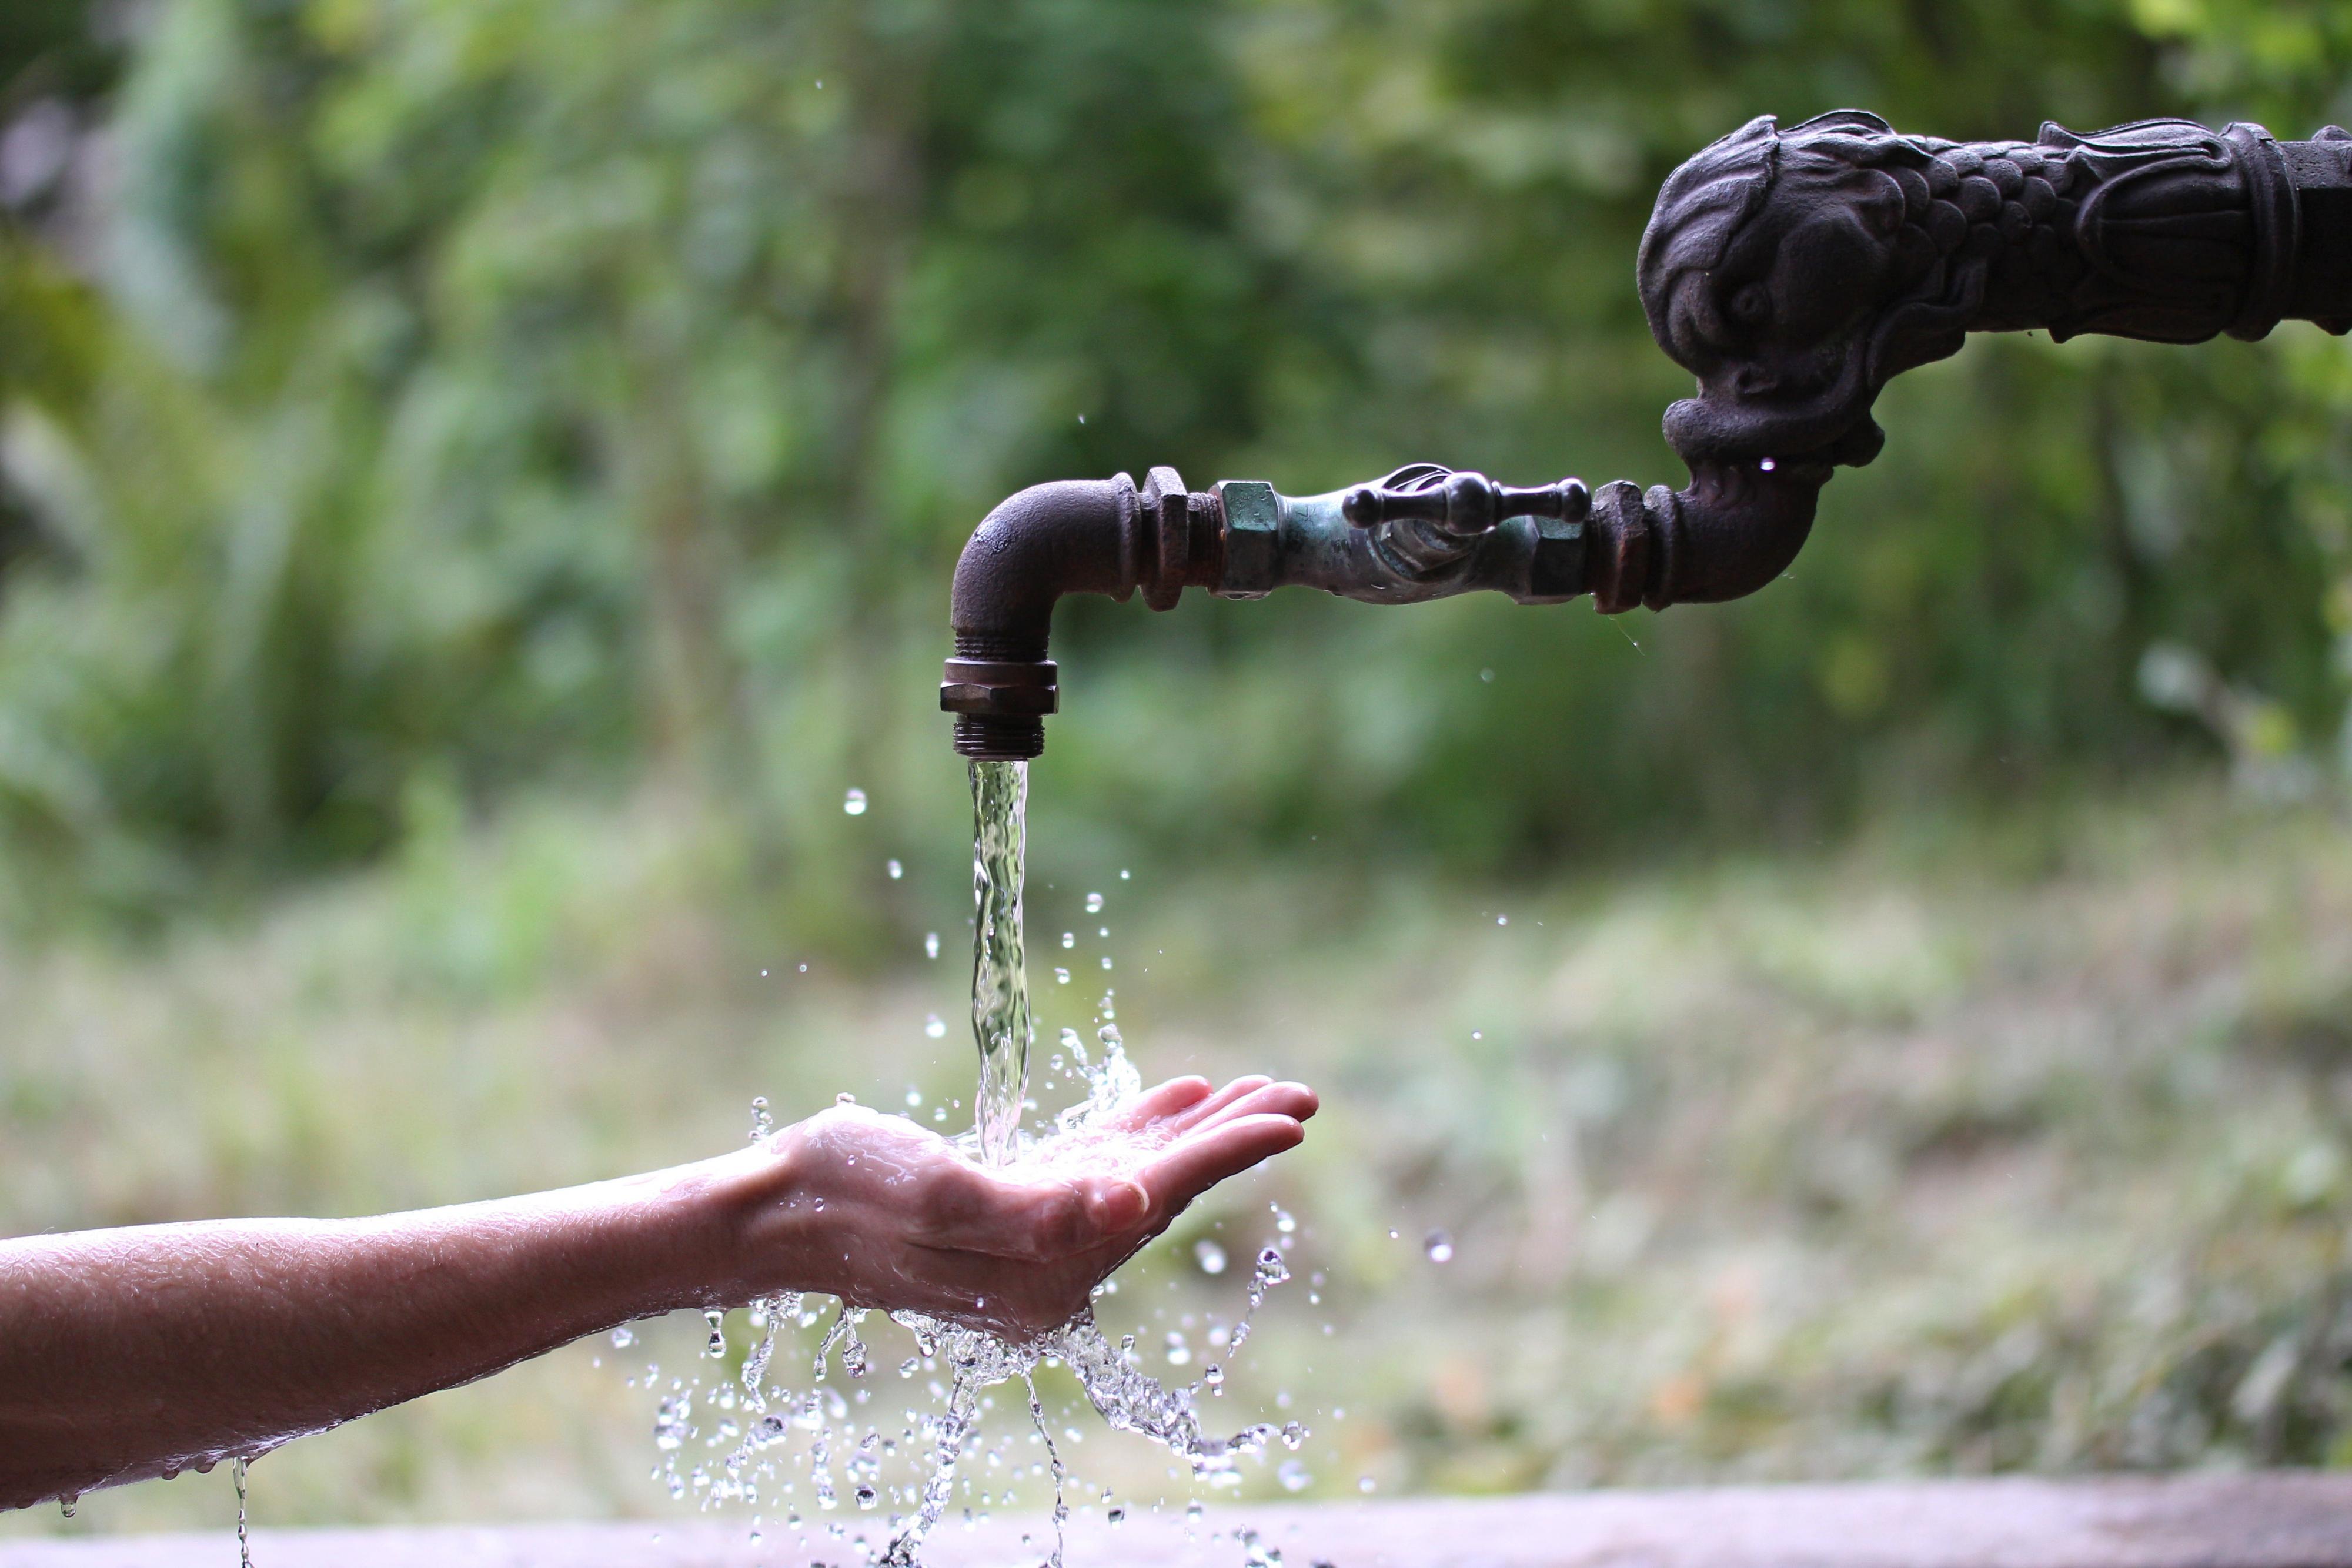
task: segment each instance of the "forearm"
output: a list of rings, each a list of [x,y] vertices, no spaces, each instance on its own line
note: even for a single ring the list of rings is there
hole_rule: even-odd
[[[149,1227],[0,1242],[0,1507],[16,1506],[257,1449],[480,1376],[624,1320],[734,1294],[732,1233],[741,1204],[733,1164],[715,1163],[578,1188],[449,1208],[351,1221],[263,1220]]]

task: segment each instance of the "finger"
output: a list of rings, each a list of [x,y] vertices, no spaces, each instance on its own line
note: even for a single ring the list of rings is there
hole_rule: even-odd
[[[1129,1127],[1139,1127],[1160,1118],[1175,1115],[1209,1096],[1213,1088],[1208,1080],[1197,1075],[1188,1075],[1167,1081],[1147,1091],[1121,1111],[1116,1120],[1116,1124]]]
[[[1245,1117],[1179,1141],[1143,1171],[1142,1180],[1163,1216],[1181,1210],[1209,1187],[1302,1142],[1305,1127],[1294,1117],[1270,1113]]]
[[[1249,1115],[1268,1113],[1285,1115],[1300,1122],[1309,1119],[1320,1106],[1316,1095],[1303,1084],[1293,1082],[1270,1082],[1261,1081],[1260,1086],[1191,1123],[1182,1134],[1188,1137]]]
[[[1214,1092],[1190,1105],[1170,1119],[1174,1127],[1180,1131],[1198,1125],[1222,1110],[1273,1082],[1265,1075],[1252,1074],[1234,1080]]]

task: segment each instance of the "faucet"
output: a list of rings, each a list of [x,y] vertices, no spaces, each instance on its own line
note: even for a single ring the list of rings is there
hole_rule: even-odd
[[[1617,480],[1594,491],[1574,477],[1525,490],[1425,463],[1326,496],[1287,497],[1260,480],[1227,480],[1192,493],[1174,471],[1032,486],[993,509],[961,552],[950,601],[955,646],[940,689],[958,753],[977,759],[1027,759],[1043,752],[1044,717],[1058,708],[1057,667],[1048,656],[1051,610],[1064,592],[1095,592],[1171,610],[1188,586],[1242,599],[1297,584],[1373,603],[1409,603],[1483,589],[1543,605],[1591,594],[1601,613],[1738,599],[1781,575],[1808,538],[1821,487],[1839,467],[1868,465],[1885,444],[1871,407],[1895,374],[1956,354],[1970,331],[2047,330],[2056,341],[2086,332],[2171,343],[2263,337],[2283,319],[2352,329],[2352,134],[2331,125],[2306,141],[2280,142],[2260,126],[2153,119],[2083,136],[2045,122],[2034,141],[1964,142],[1899,133],[1877,116],[1848,109],[1783,129],[1765,115],[1702,150],[1667,179],[1641,243],[1635,276],[1654,339],[1698,384],[1665,413],[1664,434],[1692,475],[1681,491]]]

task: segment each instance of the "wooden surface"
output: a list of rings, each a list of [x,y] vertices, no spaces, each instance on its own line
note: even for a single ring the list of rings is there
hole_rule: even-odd
[[[1179,1517],[1141,1515],[1114,1529],[1094,1520],[1072,1523],[1069,1568],[1174,1568],[1177,1564],[1239,1568],[1244,1554],[1235,1531],[1254,1527],[1289,1568],[2352,1568],[2352,1475],[2270,1474],[2056,1482],[2032,1480],[1547,1494],[1493,1500],[1431,1500],[1326,1505],[1213,1506],[1192,1535]],[[861,1563],[856,1550],[836,1541],[803,1552],[788,1538],[753,1547],[741,1526],[683,1520],[617,1524],[255,1531],[256,1568],[741,1568],[762,1564]],[[0,1544],[0,1568],[225,1568],[236,1563],[234,1539],[223,1532]],[[986,1568],[1038,1563],[1043,1551],[1020,1541],[1043,1520],[1003,1520],[982,1532],[946,1528],[926,1557],[936,1568]],[[877,1531],[880,1521],[860,1515],[843,1521]]]

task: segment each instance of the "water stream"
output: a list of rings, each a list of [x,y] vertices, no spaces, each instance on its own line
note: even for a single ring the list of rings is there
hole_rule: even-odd
[[[1089,1308],[1055,1333],[1024,1343],[907,1312],[889,1315],[913,1340],[896,1378],[927,1390],[930,1407],[893,1419],[878,1407],[890,1387],[863,1334],[867,1312],[788,1293],[755,1303],[750,1317],[757,1334],[736,1377],[715,1382],[646,1368],[646,1385],[662,1395],[655,1427],[657,1481],[707,1509],[731,1503],[753,1509],[756,1542],[774,1512],[804,1547],[829,1539],[887,1568],[918,1568],[923,1543],[946,1517],[961,1482],[980,1506],[962,1510],[967,1524],[1015,1500],[1007,1480],[1045,1480],[1051,1488],[1049,1564],[1061,1568],[1071,1476],[1036,1385],[1040,1368],[1066,1367],[1108,1427],[1150,1438],[1187,1462],[1194,1477],[1216,1487],[1240,1484],[1239,1464],[1279,1443],[1295,1452],[1308,1435],[1299,1423],[1256,1423],[1223,1436],[1202,1424],[1200,1399],[1223,1394],[1223,1366],[1208,1364],[1194,1383],[1170,1386],[1144,1371],[1134,1333],[1111,1341]],[[1039,1139],[1023,1133],[1034,1022],[1026,987],[1022,925],[1026,764],[974,762],[974,953],[971,1018],[980,1062],[973,1135],[959,1143],[988,1166],[1117,1161],[1133,1149],[1108,1124],[1142,1092],[1116,1022],[1114,996],[1101,998],[1092,1053],[1075,1030],[1064,1030],[1056,1062],[1084,1092]],[[1226,1359],[1241,1348],[1269,1291],[1291,1277],[1280,1245],[1269,1242],[1256,1254],[1244,1308],[1224,1341]],[[1039,1458],[1024,1462],[1017,1441],[982,1433],[995,1387],[1015,1384]],[[774,1380],[782,1334],[824,1325],[803,1388]],[[730,1354],[723,1317],[709,1313],[707,1357]],[[881,1538],[854,1530],[858,1514],[881,1511],[887,1526]],[[764,1099],[753,1102],[753,1138],[773,1127]],[[635,1343],[632,1330],[614,1331],[616,1347]],[[814,1519],[800,1511],[802,1479]]]
[[[971,1020],[981,1064],[975,1121],[982,1163],[1001,1166],[1013,1154],[1027,1087],[1028,1056],[1034,1028],[1026,984],[1022,908],[1025,844],[1026,762],[974,760],[969,764],[974,814],[973,882],[974,915]]]
[[[250,1546],[247,1502],[248,1459],[242,1455],[233,1460],[232,1472],[236,1501],[236,1531],[241,1568],[253,1568]]]

